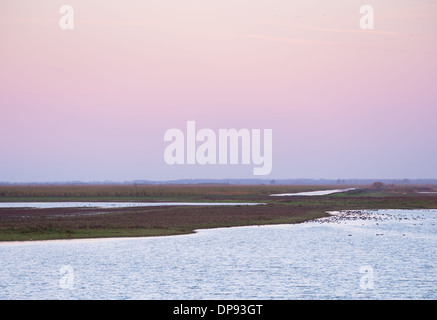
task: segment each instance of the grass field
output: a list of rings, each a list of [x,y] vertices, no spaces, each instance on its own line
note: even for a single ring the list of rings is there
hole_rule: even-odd
[[[85,208],[31,209],[20,208],[12,209],[0,209],[0,241],[116,237],[156,236],[184,234],[193,232],[197,229],[235,226],[295,223],[316,219],[327,215],[327,211],[366,209],[396,209],[437,208],[437,194],[421,194],[417,191],[437,191],[437,187],[425,186],[358,186],[357,190],[323,196],[307,197],[303,196],[283,197],[270,197],[271,194],[346,188],[355,186],[313,186],[267,185],[248,186],[232,185],[147,185],[136,186],[102,185],[97,186],[85,185],[48,186],[0,186],[0,202],[85,201],[144,201],[213,202],[261,202],[267,204],[258,206],[194,206],[142,207],[111,209]]]

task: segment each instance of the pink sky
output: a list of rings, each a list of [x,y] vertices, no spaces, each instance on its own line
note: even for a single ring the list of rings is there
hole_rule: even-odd
[[[164,132],[171,128],[185,129],[186,121],[194,119],[199,128],[273,129],[273,170],[267,179],[320,178],[437,178],[437,3],[433,0],[326,1],[234,0],[87,1],[83,0],[59,1],[2,0],[0,7],[0,181],[19,181],[112,180],[200,178],[252,178],[252,165],[167,165],[164,161]],[[371,4],[375,11],[375,30],[361,30],[359,8]],[[74,30],[61,30],[59,9],[65,3],[74,8]]]

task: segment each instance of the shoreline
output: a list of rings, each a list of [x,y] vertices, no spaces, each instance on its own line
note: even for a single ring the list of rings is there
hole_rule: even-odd
[[[109,240],[129,240],[134,239],[157,238],[165,237],[188,236],[197,234],[200,232],[204,231],[221,229],[238,228],[266,227],[274,227],[292,225],[309,222],[315,221],[320,218],[315,219],[293,223],[264,224],[250,225],[240,225],[220,227],[220,226],[209,228],[207,227],[203,228],[195,229],[191,232],[176,234],[161,235],[139,236],[127,236],[105,237],[83,238],[66,238],[52,239],[30,240],[10,240],[0,241],[0,248],[2,245],[15,244],[24,244],[52,242],[62,242],[91,241],[95,242]],[[329,216],[324,217],[329,219]]]
[[[130,229],[99,229],[62,231],[56,230],[48,230],[44,232],[34,231],[14,232],[0,231],[0,245],[4,243],[23,242],[50,241],[56,241],[60,240],[65,241],[73,240],[96,239],[138,238],[147,237],[161,237],[193,234],[200,230],[223,228],[244,227],[256,226],[279,225],[296,224],[316,220],[316,219],[331,216],[327,212],[324,215],[298,216],[289,217],[289,219],[274,219],[261,221],[257,219],[240,222],[236,221],[200,225],[196,224],[191,226],[169,227],[159,227]],[[75,214],[74,217],[82,217],[84,216]],[[101,214],[111,214],[114,212]]]

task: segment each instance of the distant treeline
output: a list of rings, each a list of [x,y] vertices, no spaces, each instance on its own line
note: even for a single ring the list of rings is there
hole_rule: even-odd
[[[77,181],[38,182],[0,182],[0,185],[85,185],[185,185],[183,184],[192,185],[204,184],[213,185],[298,185],[371,185],[376,182],[380,182],[385,184],[404,185],[437,185],[437,179],[181,179],[177,180],[160,181],[146,180],[118,181],[95,181],[91,182]]]

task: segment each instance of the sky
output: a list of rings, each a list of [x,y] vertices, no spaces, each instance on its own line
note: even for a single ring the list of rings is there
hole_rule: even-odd
[[[0,181],[8,182],[169,180],[191,178],[341,179],[356,178],[378,179],[437,178],[437,3],[433,0],[324,1],[308,0],[146,0],[65,0],[1,0],[0,5]],[[196,129],[207,128],[217,133],[222,129],[272,129],[272,171],[266,176],[253,176],[253,164],[166,164],[163,153],[170,143],[163,138],[167,130],[176,128],[186,133],[187,121],[195,121]],[[374,29],[362,30],[360,23],[364,15],[359,9],[368,4],[374,9]],[[64,4],[73,8],[74,29],[63,29],[59,25],[65,14],[59,11]]]

